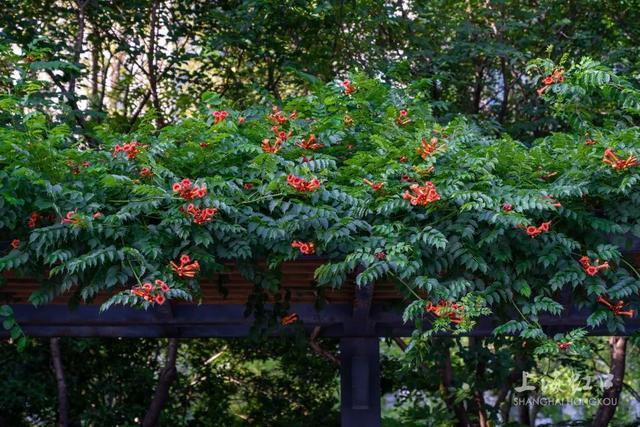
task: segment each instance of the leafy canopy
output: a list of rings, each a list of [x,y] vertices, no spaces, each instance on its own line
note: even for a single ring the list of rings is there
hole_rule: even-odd
[[[420,86],[392,87],[358,75],[349,83],[333,82],[277,106],[254,106],[242,111],[226,109],[224,99],[208,93],[195,114],[156,132],[150,116],[131,134],[117,134],[104,127],[96,135],[105,145],[91,149],[77,142],[66,125],[52,125],[45,110],[27,110],[19,93],[3,94],[0,103],[4,124],[0,129],[0,229],[7,238],[20,241],[0,259],[0,271],[13,270],[42,277],[42,287],[30,297],[33,304],[45,304],[61,293],[72,292],[74,302],[89,301],[104,290],[113,294],[104,309],[115,303],[143,306],[161,302],[145,296],[143,284],[161,280],[170,288],[163,296],[170,299],[198,297],[198,278],[223,269],[229,259],[264,292],[278,292],[277,271],[283,262],[303,256],[294,242],[313,243],[315,254],[327,261],[314,272],[319,285],[341,286],[353,272],[357,286],[375,285],[379,280],[391,280],[415,302],[409,305],[404,317],[422,322],[428,301],[435,328],[472,328],[474,317],[491,312],[505,321],[496,331],[543,339],[539,317],[569,309],[558,302],[561,291],[571,292],[572,304],[593,308],[589,326],[606,322],[611,329],[622,328],[624,317],[596,300],[599,295],[613,302],[637,294],[640,284],[634,268],[623,258],[619,238],[640,235],[638,169],[631,160],[624,168],[602,161],[608,148],[621,159],[639,155],[637,120],[639,94],[621,77],[590,60],[571,65],[541,95],[570,130],[525,144],[506,137],[495,137],[461,117],[444,124],[435,121]],[[192,274],[182,274],[177,267],[183,254],[199,264]],[[544,61],[532,65],[542,77],[550,75],[558,66]],[[592,276],[578,260],[585,255],[593,265],[609,264]],[[177,184],[206,189],[206,194],[184,193]],[[257,260],[267,260],[265,272],[260,270]],[[315,177],[319,183],[302,191]]]

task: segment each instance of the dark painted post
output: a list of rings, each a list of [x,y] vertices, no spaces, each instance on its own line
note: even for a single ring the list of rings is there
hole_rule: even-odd
[[[370,312],[373,294],[373,286],[356,287],[352,318],[344,323],[344,337],[340,340],[341,408],[341,427],[381,427],[381,399],[379,353],[379,339],[376,334],[375,323],[370,317]]]
[[[379,353],[379,339],[375,337],[350,337],[340,339],[340,351],[341,365],[340,369],[341,379],[341,427],[381,427],[381,399]]]

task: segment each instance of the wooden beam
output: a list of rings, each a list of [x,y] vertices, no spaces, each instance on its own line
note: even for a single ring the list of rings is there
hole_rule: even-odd
[[[46,305],[38,308],[28,304],[14,304],[13,308],[16,319],[27,335],[41,337],[71,336],[138,337],[246,337],[255,319],[244,317],[245,306],[241,304],[198,305],[192,304],[172,304],[170,314],[159,311],[157,307],[145,310],[128,307],[114,306],[101,314],[98,305],[82,305],[73,310],[64,305]],[[401,310],[393,310],[383,304],[372,303],[369,308],[369,317],[363,321],[353,304],[330,304],[318,310],[311,304],[292,304],[291,311],[297,313],[302,321],[302,326],[309,335],[317,326],[321,327],[320,336],[335,337],[410,337],[414,325],[402,323]],[[592,313],[587,309],[569,312],[562,316],[541,315],[539,321],[547,333],[553,334],[585,326],[586,318]],[[494,326],[503,320],[488,317],[480,319],[472,332],[467,336],[491,336]],[[625,320],[625,332],[616,332],[615,335],[625,336],[640,330],[640,317]],[[611,336],[605,324],[594,329],[587,329],[590,335]],[[276,336],[293,332],[295,325],[274,329],[271,334]],[[8,332],[2,329],[0,335],[5,338]]]

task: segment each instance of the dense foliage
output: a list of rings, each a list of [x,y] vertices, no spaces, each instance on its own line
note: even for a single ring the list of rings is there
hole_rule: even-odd
[[[276,1],[236,0],[211,2],[207,0],[167,2],[162,0],[114,2],[99,0],[56,1],[6,0],[0,20],[0,37],[18,46],[34,60],[33,68],[54,81],[46,95],[58,99],[60,112],[75,130],[92,136],[94,127],[104,123],[125,131],[137,125],[140,113],[151,107],[157,110],[160,124],[175,121],[209,90],[221,93],[235,104],[250,105],[255,101],[304,92],[310,81],[326,81],[355,69],[391,82],[425,81],[424,95],[430,98],[438,117],[450,117],[462,113],[489,120],[492,126],[526,141],[559,128],[535,95],[536,87],[525,70],[529,60],[550,54],[556,61],[565,53],[576,59],[587,55],[630,76],[638,72],[639,29],[637,25],[640,8],[637,0],[606,2],[591,0],[522,2],[508,0],[499,2],[438,0],[426,2],[363,0],[350,2],[327,0],[309,2],[297,0]]]
[[[555,133],[528,146],[507,137],[495,138],[461,117],[443,126],[435,121],[419,87],[394,88],[361,77],[317,87],[313,94],[270,107],[252,107],[243,111],[228,110],[220,97],[207,95],[197,114],[155,132],[148,124],[127,135],[104,130],[97,135],[104,145],[94,148],[75,143],[66,125],[49,126],[45,113],[22,111],[20,98],[5,95],[2,103],[7,125],[2,130],[2,226],[14,246],[0,261],[0,269],[44,276],[43,287],[30,298],[34,304],[44,304],[60,293],[73,291],[75,301],[90,300],[100,291],[118,292],[103,307],[116,303],[145,306],[164,303],[165,299],[197,297],[199,278],[222,269],[225,261],[234,260],[243,274],[258,285],[259,296],[278,291],[277,271],[282,262],[313,253],[328,260],[314,273],[319,285],[340,286],[353,271],[357,286],[366,286],[388,277],[416,301],[408,307],[404,317],[421,319],[425,309],[435,317],[435,330],[450,326],[468,330],[476,316],[492,312],[506,321],[498,330],[541,340],[544,335],[536,320],[543,313],[559,314],[565,307],[558,301],[559,291],[570,290],[573,304],[592,308],[589,327],[606,321],[611,331],[622,328],[625,316],[632,316],[640,281],[612,238],[638,235],[637,131],[632,122],[638,111],[638,92],[623,78],[587,59],[565,71],[544,60],[539,64],[541,96],[546,97],[561,118],[576,130],[572,133]],[[267,259],[267,269],[261,272],[255,261]]]
[[[339,285],[347,274],[363,285],[392,280],[406,297],[406,319],[420,325],[406,351],[402,340],[383,347],[384,425],[509,425],[535,425],[536,421],[591,424],[597,407],[515,405],[513,388],[527,370],[540,395],[563,399],[601,397],[601,380],[584,381],[613,370],[613,352],[603,339],[582,339],[588,328],[548,338],[537,324],[540,316],[580,307],[592,313],[588,326],[599,324],[618,332],[638,308],[638,277],[626,249],[638,247],[638,58],[638,1],[429,1],[187,1],[140,0],[123,2],[6,0],[0,8],[0,281],[5,273],[38,277],[44,285],[31,299],[41,305],[62,292],[73,295],[72,304],[90,301],[102,290],[115,296],[106,304],[158,305],[174,298],[199,299],[199,283],[231,259],[257,287],[249,307],[263,328],[296,321],[285,298],[266,312],[260,304],[279,298],[280,263],[310,254],[326,261],[316,273],[320,286]],[[286,341],[255,344],[210,340],[181,342],[177,378],[160,421],[172,425],[265,425],[335,425],[336,369],[317,356]],[[121,426],[143,417],[164,359],[161,343],[148,341],[62,340],[72,423]],[[0,306],[0,317],[17,347],[1,346],[0,425],[53,424],[56,414],[55,384],[49,368],[50,350],[40,340],[25,340],[8,304]],[[630,338],[615,425],[636,425],[638,393],[637,341]],[[434,332],[469,329],[477,315],[496,315],[496,336],[481,339],[435,336]],[[259,269],[253,261],[267,259],[267,269]]]

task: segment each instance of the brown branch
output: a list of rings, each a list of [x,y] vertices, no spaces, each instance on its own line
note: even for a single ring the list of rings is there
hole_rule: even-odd
[[[444,400],[450,412],[454,413],[457,419],[456,427],[466,427],[471,426],[470,422],[468,418],[463,403],[455,403],[455,397],[451,394],[450,389],[453,384],[453,372],[450,355],[450,348],[447,343],[441,371],[444,391]],[[404,353],[407,348],[407,344],[399,337],[392,338]],[[423,371],[427,371],[429,369],[423,364],[418,367]]]
[[[146,91],[146,92],[132,116],[129,120],[129,127],[131,128],[143,110],[146,104],[151,97],[152,93],[151,89]],[[161,81],[166,75],[176,64],[178,60],[178,55],[173,55],[172,59],[158,76],[156,81]]]
[[[476,380],[476,387],[478,387],[480,383],[485,376],[486,372],[486,368],[485,364],[482,360],[481,350],[483,347],[482,339],[470,338],[470,343],[474,348],[477,359],[475,372]],[[477,407],[478,417],[478,422],[480,427],[489,427],[489,425],[485,408],[486,403],[482,391],[476,388],[474,395],[474,401]]]
[[[393,337],[393,339],[402,351],[405,352],[407,348],[407,345],[402,338],[398,337]]]
[[[480,108],[482,92],[484,87],[484,65],[482,64],[482,60],[478,59],[476,62],[476,72],[474,88],[473,92],[473,96],[472,113],[477,115],[480,111]]]
[[[63,427],[69,426],[69,404],[67,394],[67,390],[63,366],[61,358],[61,354],[59,342],[59,337],[50,338],[50,347],[52,358],[53,371],[56,379],[58,394],[58,426]]]
[[[309,343],[311,348],[317,353],[337,366],[340,366],[340,359],[335,355],[329,351],[325,349],[323,349],[317,341],[318,336],[320,332],[321,328],[320,326],[316,326],[313,331],[309,339]]]
[[[82,115],[82,112],[80,111],[76,101],[75,94],[72,93],[66,90],[60,81],[56,77],[54,73],[50,70],[46,70],[46,72],[49,76],[54,84],[60,89],[61,93],[67,100],[67,104],[72,111],[74,117],[78,126],[84,131],[83,135],[86,139],[90,146],[95,147],[99,145],[99,141],[94,138],[86,133],[87,129],[88,130],[86,121]]]
[[[500,58],[500,65],[503,83],[503,97],[501,107],[499,112],[498,119],[499,123],[503,124],[506,119],[508,111],[509,98],[510,92],[510,85],[508,79],[508,73],[506,59],[504,56]]]
[[[150,427],[158,425],[158,421],[162,410],[168,398],[169,390],[177,375],[176,362],[178,347],[178,338],[170,338],[168,344],[166,360],[166,365],[160,370],[158,384],[153,397],[146,414],[142,423],[142,427]]]
[[[108,59],[105,61],[100,61],[103,68],[101,75],[99,94],[99,98],[98,103],[99,111],[103,111],[104,107],[104,102],[106,94],[107,78],[108,78],[109,70],[111,66],[111,62],[114,56],[114,53],[110,51]]]
[[[96,39],[92,45],[91,50],[91,102],[94,109],[97,109],[98,91],[99,62],[101,44],[100,43],[100,34],[98,30],[94,28],[93,34]]]
[[[463,404],[455,402],[455,397],[452,393],[451,390],[453,386],[453,370],[451,362],[451,354],[449,345],[447,342],[444,352],[441,369],[442,383],[444,391],[444,399],[448,407],[453,410],[457,420],[457,426],[462,427],[472,426],[469,420]]]
[[[507,378],[498,392],[494,406],[494,409],[499,409],[503,417],[503,422],[506,422],[506,417],[508,416],[510,405],[506,400],[508,395],[512,397],[509,393],[514,384],[522,378],[522,373],[524,370],[525,361],[523,356],[521,353],[517,353],[515,360],[515,365],[507,377]]]
[[[78,11],[78,28],[76,34],[73,51],[73,64],[79,64],[83,46],[85,27],[85,7],[89,4],[89,0],[83,1],[79,0],[77,1]],[[68,92],[72,94],[75,98],[76,74],[71,72],[68,87]]]
[[[530,408],[528,404],[518,405],[519,415],[519,419],[520,423],[526,426],[530,426],[531,424]],[[528,392],[526,392],[526,396],[528,397]]]
[[[609,340],[609,344],[611,349],[610,375],[612,375],[612,386],[605,390],[603,394],[603,400],[598,409],[594,418],[593,427],[607,427],[614,414],[617,407],[623,383],[625,371],[626,353],[626,345],[627,341],[626,337],[616,336],[612,336]]]
[[[153,106],[156,114],[156,123],[158,128],[162,128],[165,125],[161,109],[157,86],[158,82],[157,77],[156,50],[157,38],[156,26],[157,24],[157,10],[159,5],[159,1],[155,0],[151,8],[149,23],[150,27],[149,42],[147,53],[148,77],[152,101]]]

